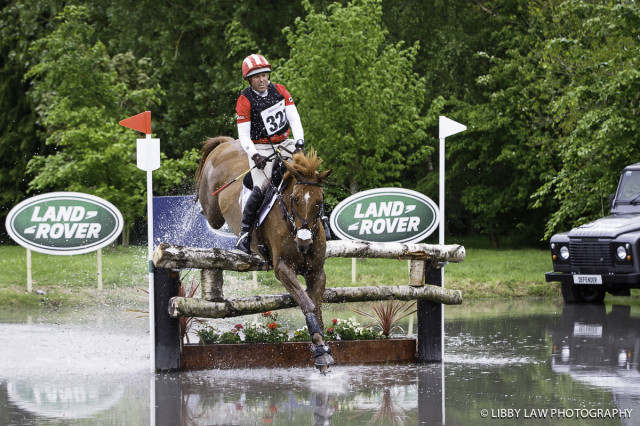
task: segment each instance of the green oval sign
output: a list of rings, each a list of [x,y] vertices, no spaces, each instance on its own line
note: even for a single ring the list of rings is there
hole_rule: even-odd
[[[6,228],[10,236],[15,242],[24,247],[41,253],[59,255],[73,255],[91,252],[110,244],[118,237],[122,230],[124,221],[118,209],[106,200],[88,194],[71,192],[55,192],[32,197],[17,204],[9,213],[6,220]]]
[[[400,242],[411,243],[420,241],[430,235],[438,225],[438,207],[431,199],[418,192],[400,188],[380,188],[361,192],[353,195],[340,202],[332,212],[330,220],[332,230],[339,238],[375,242]]]

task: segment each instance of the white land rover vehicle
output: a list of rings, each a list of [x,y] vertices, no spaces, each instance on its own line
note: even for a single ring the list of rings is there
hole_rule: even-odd
[[[560,281],[564,303],[602,303],[606,292],[616,295],[630,295],[630,288],[640,288],[640,162],[625,168],[622,172],[616,195],[610,199],[611,215],[583,225],[566,232],[554,235],[550,242],[553,266],[553,271],[545,274],[547,282]]]

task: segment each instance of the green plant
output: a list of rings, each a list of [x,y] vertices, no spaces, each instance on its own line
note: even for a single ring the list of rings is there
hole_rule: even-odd
[[[221,335],[220,331],[216,327],[208,325],[202,328],[197,331],[197,335],[199,336],[201,344],[205,345],[218,343]]]
[[[416,312],[415,306],[415,302],[403,302],[396,300],[392,300],[385,302],[370,302],[369,305],[373,310],[373,314],[361,310],[357,308],[352,308],[353,311],[357,313],[365,316],[374,320],[380,328],[383,335],[388,337],[394,329],[399,328],[398,322],[402,319]]]
[[[327,328],[325,334],[325,338],[328,340],[373,340],[385,337],[380,333],[376,332],[369,327],[363,327],[358,323],[350,319],[346,320],[332,319],[332,326]]]
[[[255,322],[244,328],[244,332],[245,342],[250,343],[276,343],[288,341],[288,330],[283,328],[277,321],[278,315],[269,311],[261,314],[265,321],[263,322]]]
[[[311,341],[311,337],[309,332],[307,326],[303,326],[302,328],[295,330],[292,339],[291,337],[291,341],[298,342],[307,342]]]

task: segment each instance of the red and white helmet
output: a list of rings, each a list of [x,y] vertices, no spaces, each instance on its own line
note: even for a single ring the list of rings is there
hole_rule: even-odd
[[[244,59],[242,66],[242,73],[244,78],[247,79],[249,76],[264,72],[271,72],[271,65],[262,55],[256,54],[251,54]]]

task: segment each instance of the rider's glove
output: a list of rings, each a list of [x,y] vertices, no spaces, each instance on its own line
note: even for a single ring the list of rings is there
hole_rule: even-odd
[[[305,153],[304,144],[304,140],[302,139],[298,139],[295,143],[295,148],[294,153],[301,152],[304,154],[307,154]]]
[[[265,167],[267,163],[267,157],[260,155],[262,154],[257,153],[252,156],[252,159],[255,165],[258,169],[263,170]]]

